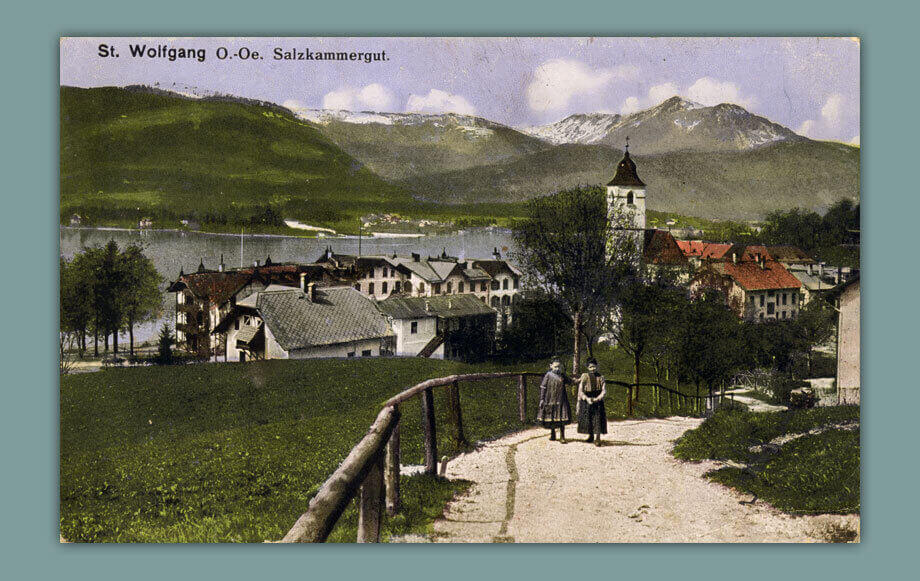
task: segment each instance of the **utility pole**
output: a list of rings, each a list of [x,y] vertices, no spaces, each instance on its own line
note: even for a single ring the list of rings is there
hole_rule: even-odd
[[[358,257],[362,256],[361,255],[362,247],[362,231],[363,225],[359,218],[359,238],[358,253]]]

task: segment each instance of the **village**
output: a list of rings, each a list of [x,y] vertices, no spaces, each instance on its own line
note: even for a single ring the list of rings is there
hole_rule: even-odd
[[[210,270],[202,261],[195,272],[183,273],[166,289],[175,295],[175,332],[177,347],[203,360],[230,361],[340,357],[418,356],[467,361],[483,360],[495,350],[496,337],[514,323],[514,310],[523,293],[522,271],[496,248],[491,257],[461,260],[444,252],[439,256],[349,255],[335,253],[331,246],[309,263],[274,263],[270,257],[243,268],[228,268],[222,263]],[[628,148],[615,176],[606,187],[609,213],[625,209],[631,221],[624,235],[635,238],[644,264],[653,269],[668,269],[691,296],[699,296],[706,290],[718,290],[739,319],[761,322],[791,320],[812,301],[841,296],[839,347],[845,353],[858,353],[859,270],[817,262],[795,246],[677,240],[668,229],[645,229],[646,187],[629,155]],[[847,358],[837,380],[840,403],[858,403],[859,371]]]

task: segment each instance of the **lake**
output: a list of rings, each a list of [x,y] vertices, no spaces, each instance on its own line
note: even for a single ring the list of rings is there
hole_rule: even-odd
[[[187,273],[196,271],[200,262],[210,269],[216,269],[222,257],[227,268],[251,265],[258,259],[262,265],[269,256],[273,262],[296,262],[307,263],[316,261],[329,245],[336,254],[358,254],[359,238],[302,238],[261,235],[231,235],[161,230],[133,230],[60,227],[60,252],[68,259],[85,248],[104,245],[112,239],[122,248],[131,244],[142,244],[144,251],[167,282],[162,285],[163,290],[178,277],[180,269]],[[496,227],[470,230],[448,235],[436,235],[410,238],[406,237],[387,237],[361,238],[361,255],[383,254],[388,255],[397,254],[407,256],[414,252],[427,256],[437,256],[446,251],[448,255],[463,259],[490,258],[494,248],[499,249],[505,257],[511,245],[510,231]],[[155,322],[139,325],[135,331],[135,342],[142,342],[154,337],[164,321],[173,326],[175,318],[173,293],[164,293],[163,316]]]

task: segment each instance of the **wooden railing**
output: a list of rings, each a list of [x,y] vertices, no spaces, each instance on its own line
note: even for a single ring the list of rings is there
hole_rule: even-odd
[[[543,372],[499,372],[455,375],[427,380],[403,391],[386,401],[369,430],[330,477],[326,480],[309,504],[307,511],[300,516],[281,542],[325,542],[339,518],[353,498],[359,497],[358,506],[359,512],[357,542],[379,542],[384,510],[391,517],[400,511],[400,405],[415,397],[420,397],[424,445],[424,473],[434,475],[437,471],[437,430],[435,418],[433,388],[448,387],[447,436],[456,448],[466,445],[459,394],[459,382],[478,381],[518,377],[518,408],[520,422],[527,426],[527,377],[543,377]],[[652,387],[653,401],[660,407],[662,391],[668,393],[669,403],[676,397],[678,411],[703,412],[705,396],[688,395],[656,383],[632,384],[608,379],[606,383],[627,388],[628,409],[631,416],[632,389],[645,386]]]

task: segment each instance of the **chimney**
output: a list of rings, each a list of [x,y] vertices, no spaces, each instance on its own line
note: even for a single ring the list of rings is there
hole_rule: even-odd
[[[760,264],[762,270],[766,270],[766,261],[765,257],[761,256],[759,256],[759,260]]]
[[[494,247],[493,250],[493,256],[496,260],[500,260],[501,258],[501,254],[498,250],[497,247]]]
[[[426,312],[430,312],[430,301],[426,300],[425,303],[425,308]]]
[[[738,260],[737,252],[732,252],[732,262],[735,264],[737,264]]]
[[[218,267],[218,271],[220,272],[224,272],[225,267],[224,262],[224,256],[225,255],[221,254],[221,259]]]
[[[413,262],[419,262],[420,260],[420,254],[416,253],[412,253],[411,255],[413,260]]]
[[[301,291],[305,291],[305,283],[306,273],[302,272],[301,272],[299,276],[300,276],[300,287]]]
[[[307,284],[306,291],[307,298],[312,302],[316,302],[316,283],[312,282]]]

